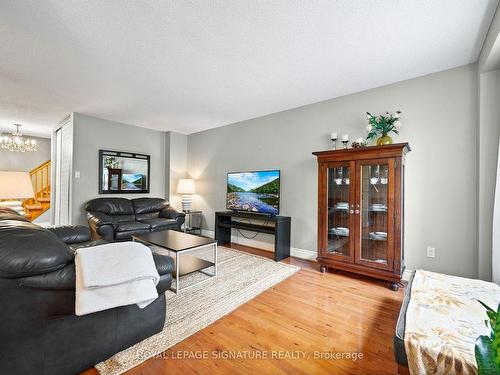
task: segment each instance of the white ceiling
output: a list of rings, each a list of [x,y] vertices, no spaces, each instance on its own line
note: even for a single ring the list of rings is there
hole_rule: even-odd
[[[498,0],[283,0],[265,1],[243,0],[154,1],[108,0],[1,0],[0,8],[0,130],[10,129],[13,122],[23,123],[26,134],[45,134],[69,112],[78,112],[150,128],[191,133],[447,69],[476,61]]]

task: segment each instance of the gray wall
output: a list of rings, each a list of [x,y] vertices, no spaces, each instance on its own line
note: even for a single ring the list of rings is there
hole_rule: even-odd
[[[165,136],[166,142],[166,171],[168,177],[166,180],[166,196],[169,200],[171,205],[175,208],[179,210],[181,209],[181,196],[176,192],[177,188],[178,180],[182,178],[186,178],[187,166],[187,135],[174,132],[167,132]]]
[[[0,170],[5,171],[23,171],[28,172],[32,170],[47,161],[51,159],[51,142],[50,138],[29,137],[37,140],[38,150],[34,152],[27,152],[23,153],[17,152],[12,152],[0,149]]]
[[[170,164],[170,150],[171,136],[171,132],[165,132],[164,135],[164,143],[165,153],[164,157],[165,173],[165,179],[164,194],[166,199],[170,199],[170,176],[169,172]]]
[[[498,149],[500,134],[500,70],[484,73],[480,75],[480,123],[478,135],[479,150],[478,209],[478,249],[479,277],[486,280],[491,280],[492,270],[492,231],[494,196],[496,180]]]
[[[406,265],[412,269],[421,268],[469,277],[477,276],[477,255],[475,235],[476,211],[476,180],[477,66],[470,65],[407,81],[226,126],[194,134],[188,136],[188,173],[196,182],[198,193],[195,198],[194,206],[204,211],[207,229],[214,230],[214,211],[225,209],[225,180],[227,171],[270,169],[281,169],[282,177],[281,214],[292,216],[292,247],[316,252],[317,162],[310,152],[329,149],[329,132],[348,133],[352,139],[365,135],[365,112],[379,113],[399,109],[403,111],[403,128],[396,142],[409,141],[413,150],[407,157],[406,192]],[[436,247],[436,258],[426,258],[426,246]]]
[[[165,197],[165,133],[157,131],[74,113],[74,129],[72,195],[72,224],[85,224],[86,222],[83,206],[86,201],[98,197],[98,150],[102,149],[142,153],[151,155],[150,186],[150,194],[124,194],[112,195],[108,194],[100,196],[116,196],[129,198],[149,196],[154,197]],[[78,170],[81,176],[78,180],[74,176]]]
[[[477,217],[478,269],[478,277],[485,280],[491,280],[492,272],[492,240],[494,196],[498,154],[498,144],[500,136],[500,32],[500,8],[498,8],[490,27],[478,60],[478,78],[479,82],[477,144],[477,167],[478,171],[477,188],[477,200],[478,204]]]

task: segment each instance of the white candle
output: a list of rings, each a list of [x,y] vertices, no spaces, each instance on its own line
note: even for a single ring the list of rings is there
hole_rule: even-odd
[[[338,138],[337,135],[337,133],[333,133],[332,131],[331,135],[331,139],[333,140]]]
[[[342,141],[345,142],[349,141],[349,136],[348,134],[344,134],[343,136],[342,134]]]

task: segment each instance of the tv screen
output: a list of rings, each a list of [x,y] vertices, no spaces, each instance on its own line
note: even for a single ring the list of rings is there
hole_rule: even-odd
[[[280,170],[272,170],[270,171],[242,172],[227,173],[227,187],[226,208],[231,210],[252,212],[273,215],[279,215],[280,189]]]

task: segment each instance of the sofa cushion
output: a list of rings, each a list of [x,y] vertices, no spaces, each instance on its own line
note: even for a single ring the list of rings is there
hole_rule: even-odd
[[[112,217],[114,224],[119,223],[135,221],[136,219],[137,218],[133,215],[114,215]]]
[[[152,219],[139,219],[140,222],[143,223],[150,225],[151,229],[154,230],[161,228],[165,228],[171,226],[176,226],[177,224],[176,220],[171,219],[159,218],[154,218]]]
[[[120,232],[139,231],[144,230],[149,231],[151,227],[150,226],[149,224],[143,223],[136,221],[129,221],[125,222],[122,222],[117,224],[115,230],[116,232]]]
[[[41,274],[54,271],[62,268],[67,264],[74,260],[74,256],[66,244],[50,231],[28,222],[13,220],[4,220],[0,222],[0,277],[9,278],[17,278]]]
[[[134,210],[133,205],[131,200],[123,198],[97,198],[87,202],[85,206],[85,210],[89,212],[99,212],[104,213],[111,216],[120,215],[134,215]]]
[[[142,221],[142,220],[159,218],[160,216],[160,212],[162,211],[157,211],[153,212],[140,214],[136,214],[135,219],[138,221]]]
[[[136,215],[141,214],[146,214],[160,211],[169,205],[168,201],[164,199],[160,198],[137,198],[132,200],[133,207]]]

